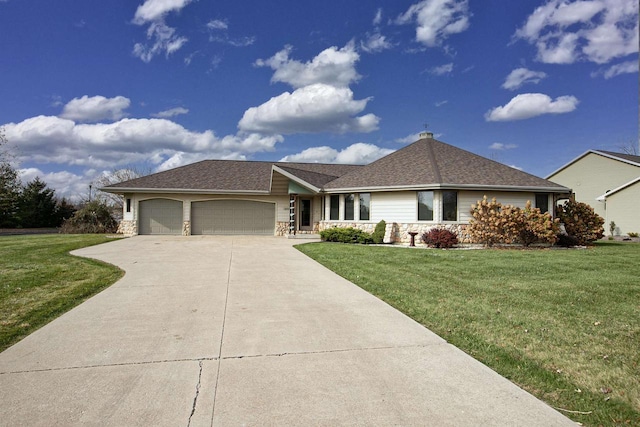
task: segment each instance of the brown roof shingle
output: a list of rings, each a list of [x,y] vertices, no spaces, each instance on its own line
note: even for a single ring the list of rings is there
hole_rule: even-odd
[[[162,189],[215,191],[234,192],[268,192],[273,164],[279,167],[318,188],[337,177],[361,167],[356,165],[350,165],[303,163],[270,162],[252,161],[214,160],[206,160],[192,164],[134,179],[105,187],[105,189],[140,189],[158,190]]]
[[[270,191],[271,173],[274,165],[316,187],[327,190],[376,189],[405,187],[455,187],[476,186],[516,188],[537,188],[564,192],[568,189],[552,182],[526,173],[431,138],[423,138],[366,166],[332,164],[218,160],[207,160],[105,187],[106,191],[130,190],[135,191],[158,191],[162,190],[224,192],[255,192],[266,193]]]
[[[360,169],[345,175],[327,184],[324,189],[376,188],[410,186],[408,187],[433,186],[462,186],[511,187],[565,189],[560,185],[439,141],[431,138],[423,138]]]

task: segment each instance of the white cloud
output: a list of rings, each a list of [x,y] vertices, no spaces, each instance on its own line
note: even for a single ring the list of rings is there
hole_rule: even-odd
[[[488,149],[501,151],[518,148],[517,147],[517,145],[513,144],[505,144],[496,142],[496,143],[491,144]]]
[[[191,131],[178,124],[166,119],[122,119],[114,123],[78,124],[70,120],[51,116],[37,116],[18,123],[9,123],[4,125],[6,136],[17,148],[19,161],[46,164],[50,163],[95,168],[111,168],[115,166],[140,162],[150,162],[157,165],[178,153],[188,153],[206,158],[223,158],[273,150],[276,143],[283,141],[282,135],[265,136],[247,133],[217,137],[211,129],[203,132]]]
[[[141,25],[146,23],[163,19],[167,13],[177,11],[179,11],[191,2],[191,0],[147,0],[141,5],[137,7],[134,18],[134,23]]]
[[[271,134],[309,133],[330,132],[336,133],[355,132],[370,132],[378,129],[379,118],[373,114],[358,116],[365,108],[371,98],[356,100],[349,84],[359,80],[360,76],[355,69],[355,63],[360,59],[353,42],[349,42],[342,50],[334,46],[324,50],[311,60],[305,63],[288,58],[293,48],[289,45],[267,60],[256,60],[255,65],[261,67],[269,67],[275,71],[271,82],[281,82],[289,84],[296,90],[292,92],[285,92],[256,107],[248,108],[238,124],[239,130]]]
[[[411,134],[404,137],[395,139],[394,142],[405,144],[409,144],[418,141],[420,138],[420,133],[414,133],[416,134]]]
[[[518,95],[509,101],[506,105],[493,108],[485,114],[486,121],[508,121],[521,120],[530,118],[545,114],[556,114],[567,113],[575,110],[579,102],[574,96],[561,96],[553,100],[548,96],[540,93],[527,93]]]
[[[150,62],[154,56],[163,53],[167,57],[181,48],[188,40],[186,37],[178,35],[175,28],[168,26],[165,22],[166,15],[171,12],[178,12],[183,8],[189,4],[192,0],[146,0],[143,4],[138,7],[133,20],[134,24],[141,25],[149,24],[146,34],[150,44],[135,43],[132,53],[144,62]]]
[[[448,100],[443,100],[441,101],[436,102],[433,104],[437,107],[440,107],[448,103]]]
[[[213,30],[224,30],[228,29],[228,23],[222,20],[212,20],[207,23],[207,28]]]
[[[159,112],[155,114],[151,114],[151,116],[159,118],[167,118],[172,117],[178,115],[186,114],[190,111],[189,110],[183,107],[176,107],[174,108]]]
[[[605,79],[609,79],[622,74],[633,73],[637,73],[639,70],[639,62],[634,60],[628,61],[622,63],[616,64],[603,71],[593,74],[594,77],[599,74],[603,74]]]
[[[372,22],[374,26],[379,26],[382,21],[382,8],[378,8],[374,17],[373,22]]]
[[[260,59],[255,62],[256,67],[269,67],[275,71],[271,81],[287,83],[295,88],[299,88],[318,83],[339,87],[344,87],[359,80],[360,76],[355,69],[355,63],[359,60],[359,56],[355,49],[354,43],[350,42],[340,50],[334,46],[324,50],[311,60],[305,63],[289,58],[293,46],[287,46],[270,58],[264,60]]]
[[[638,52],[638,16],[639,8],[637,0],[551,0],[536,9],[514,35],[514,39],[523,39],[536,46],[538,52],[537,59],[546,63],[572,63],[582,59],[601,64],[607,63],[614,59]]]
[[[254,36],[237,37],[237,38],[230,37],[226,30],[229,28],[228,22],[224,20],[212,20],[207,23],[206,27],[210,31],[209,42],[216,42],[229,45],[235,47],[246,47],[254,44],[256,39]]]
[[[130,106],[130,100],[122,96],[117,96],[113,98],[107,98],[103,96],[97,96],[89,97],[86,95],[80,98],[75,98],[68,102],[64,107],[60,117],[76,121],[85,122],[96,122],[104,119],[111,120],[118,120],[127,115],[123,112]]]
[[[209,41],[221,43],[230,45],[234,47],[246,47],[254,44],[256,39],[256,38],[252,36],[248,36],[236,38],[231,38],[226,34],[222,36],[213,36],[215,35],[210,36]]]
[[[22,182],[26,183],[31,181],[38,177],[47,184],[48,187],[55,190],[57,197],[63,198],[76,202],[80,201],[83,197],[88,194],[89,190],[88,186],[97,176],[96,171],[91,169],[80,175],[66,171],[54,172],[44,172],[37,168],[23,168],[18,170]]]
[[[434,68],[429,69],[429,73],[435,75],[440,76],[444,75],[449,74],[452,72],[453,68],[453,63],[447,63],[449,64],[444,64],[440,66],[432,67]]]
[[[541,79],[547,77],[547,74],[543,72],[533,71],[526,68],[517,68],[512,71],[506,78],[505,82],[503,83],[502,87],[509,90],[514,90],[520,87],[526,83],[539,83]]]
[[[368,53],[378,53],[385,50],[393,48],[393,44],[386,39],[386,37],[378,32],[375,33],[368,35],[366,40],[361,41],[360,45],[362,50]]]
[[[440,46],[450,35],[460,33],[466,30],[469,26],[469,19],[471,15],[469,11],[467,0],[424,0],[414,4],[403,14],[396,19],[396,24],[408,24],[416,21],[416,40],[421,43],[429,47],[433,47]]]
[[[393,152],[394,150],[382,148],[372,144],[360,143],[355,143],[340,151],[327,146],[314,147],[306,149],[299,153],[286,156],[279,161],[285,162],[298,162],[321,163],[356,164],[367,164],[372,162]]]
[[[354,100],[352,91],[346,87],[336,87],[321,83],[317,83],[297,89],[293,93],[286,92],[257,107],[252,107],[245,112],[238,125],[239,129],[244,131],[277,134],[324,132],[344,133],[349,132],[370,132],[376,130],[380,119],[372,114],[354,117],[364,110],[370,98],[359,100]]]
[[[150,46],[142,43],[136,43],[132,53],[144,62],[150,62],[156,55],[164,52],[166,57],[178,50],[189,40],[186,37],[178,36],[175,29],[168,26],[163,22],[152,22],[147,31],[147,40],[153,40]]]

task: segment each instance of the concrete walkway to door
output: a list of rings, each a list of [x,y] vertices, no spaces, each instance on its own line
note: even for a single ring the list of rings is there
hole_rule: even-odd
[[[0,354],[0,423],[4,425],[217,426],[297,425],[570,426],[574,423],[396,310],[298,252],[292,245],[301,242],[272,237],[163,237],[139,236],[79,250],[75,254],[115,263],[127,272],[122,280]]]

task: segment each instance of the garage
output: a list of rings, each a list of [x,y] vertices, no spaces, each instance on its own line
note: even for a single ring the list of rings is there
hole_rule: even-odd
[[[192,234],[217,235],[274,235],[275,227],[275,203],[240,200],[215,200],[213,201],[193,202],[191,210],[192,217],[191,228]]]
[[[181,235],[183,222],[183,203],[179,201],[167,199],[151,199],[139,202],[139,234],[150,235]]]

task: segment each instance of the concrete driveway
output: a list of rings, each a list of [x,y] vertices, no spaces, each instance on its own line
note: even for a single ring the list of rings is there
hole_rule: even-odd
[[[351,425],[516,426],[570,426],[574,423],[396,310],[298,252],[292,245],[301,241],[264,237],[138,237],[75,251],[77,255],[100,259],[118,265],[127,272],[122,280],[0,354],[0,424],[37,426],[100,425],[123,426]]]

